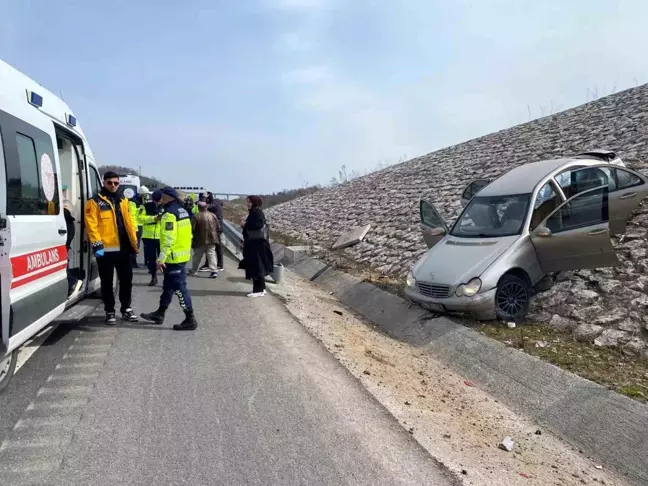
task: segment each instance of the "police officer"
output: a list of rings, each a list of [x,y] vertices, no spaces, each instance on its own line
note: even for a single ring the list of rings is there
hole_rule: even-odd
[[[151,200],[144,203],[142,207],[143,211],[139,218],[139,220],[142,225],[142,241],[144,248],[144,255],[145,263],[151,276],[151,280],[148,286],[154,286],[158,284],[157,275],[157,261],[160,251],[160,245],[161,223],[160,218],[162,210],[161,205],[162,193],[159,189],[153,192]]]
[[[161,201],[164,211],[160,219],[161,224],[160,243],[160,253],[157,260],[157,267],[164,272],[163,290],[160,300],[159,308],[154,312],[146,314],[141,314],[141,317],[156,324],[160,324],[164,322],[166,310],[171,303],[174,293],[178,296],[180,304],[185,314],[185,318],[182,323],[173,326],[174,330],[182,331],[196,330],[197,322],[194,316],[191,299],[186,286],[186,264],[191,257],[192,232],[190,215],[182,205],[176,190],[171,187],[166,187],[161,190],[162,194]]]

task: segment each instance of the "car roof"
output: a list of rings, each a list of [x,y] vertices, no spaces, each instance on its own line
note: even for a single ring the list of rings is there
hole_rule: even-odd
[[[534,189],[541,180],[556,170],[573,162],[577,162],[581,165],[586,161],[582,159],[560,158],[524,164],[509,171],[482,189],[477,195],[477,197],[488,196],[495,196],[532,193]]]

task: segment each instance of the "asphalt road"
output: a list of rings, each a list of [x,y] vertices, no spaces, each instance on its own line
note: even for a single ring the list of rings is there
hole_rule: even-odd
[[[196,332],[174,333],[169,327],[183,318],[175,302],[164,326],[121,324],[113,328],[105,327],[100,313],[75,326],[59,326],[18,372],[5,395],[0,395],[0,483],[15,486],[30,484],[49,485],[322,485],[445,485],[455,482],[316,340],[286,310],[277,298],[246,299],[250,286],[236,270],[228,270],[217,280],[192,277],[190,286],[200,327]],[[136,275],[134,303],[137,312],[155,310],[161,288],[147,288],[145,274]],[[229,269],[235,268],[235,262],[228,260]]]

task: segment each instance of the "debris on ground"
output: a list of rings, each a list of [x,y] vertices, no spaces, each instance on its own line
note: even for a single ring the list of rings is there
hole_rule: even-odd
[[[499,445],[498,447],[503,450],[510,452],[514,449],[515,445],[515,443],[511,437],[507,436],[502,441]]]
[[[343,312],[338,310],[337,310],[332,311],[336,314],[340,315],[341,317],[343,314]]]
[[[507,326],[512,329],[516,327],[516,323],[514,322],[507,322]]]
[[[471,387],[475,387],[474,383],[470,381],[466,380],[465,382],[464,380],[464,384],[467,386]]]
[[[410,433],[415,440],[434,457],[453,471],[465,486],[520,485],[544,485],[579,486],[583,483],[571,475],[576,472],[596,471],[598,484],[628,485],[628,481],[620,478],[610,470],[594,470],[595,462],[545,430],[541,434],[534,434],[539,425],[514,412],[475,385],[460,386],[465,379],[418,348],[395,340],[377,330],[375,326],[352,311],[345,311],[343,316],[331,319],[332,310],[345,308],[316,285],[287,270],[283,284],[273,288],[273,292],[282,295],[291,294],[294,298],[285,306],[302,324],[336,359],[361,381],[362,385],[402,424],[404,433]],[[505,436],[516,437],[514,452],[505,454],[494,446]],[[497,322],[498,329],[507,333],[515,332]],[[543,349],[528,346],[536,352],[547,352],[549,348]],[[470,465],[470,475],[465,475],[466,465]],[[554,342],[547,338],[536,338],[547,342]]]

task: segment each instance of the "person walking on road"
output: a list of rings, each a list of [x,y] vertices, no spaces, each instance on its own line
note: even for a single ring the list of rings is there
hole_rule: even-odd
[[[202,201],[197,204],[199,211],[193,221],[192,227],[193,231],[193,242],[192,244],[194,251],[190,274],[195,275],[198,271],[203,255],[206,255],[207,265],[211,272],[210,278],[217,278],[218,276],[215,247],[219,245],[218,240],[218,234],[220,226],[217,217],[207,210],[207,203]]]
[[[224,269],[223,250],[222,244],[223,212],[223,201],[216,199],[215,200],[210,192],[210,196],[213,202],[209,206],[209,211],[216,215],[219,223],[219,229],[217,237],[216,250],[217,263],[217,267],[219,271]]]
[[[153,312],[141,315],[141,317],[156,324],[163,324],[167,310],[175,293],[185,314],[185,319],[179,324],[173,326],[174,330],[183,331],[196,330],[197,322],[194,315],[191,298],[187,289],[186,280],[187,271],[186,266],[191,257],[192,235],[191,219],[188,212],[182,205],[176,190],[170,187],[166,187],[161,190],[162,194],[161,202],[163,206],[164,212],[161,217],[160,252],[157,261],[158,270],[162,270],[164,274],[163,289],[158,309]]]
[[[245,268],[246,279],[253,281],[253,290],[247,297],[261,297],[266,295],[265,277],[273,272],[274,268],[274,263],[272,251],[267,236],[266,218],[262,210],[262,199],[256,195],[247,197],[248,215],[241,223],[243,231],[244,242],[243,253],[243,259],[238,268]]]
[[[143,206],[143,214],[139,217],[142,224],[142,241],[144,248],[144,255],[145,263],[151,276],[151,280],[148,286],[154,286],[158,284],[157,275],[157,260],[160,252],[161,216],[162,209],[160,205],[162,197],[162,193],[159,189],[152,193],[151,201],[147,201]]]
[[[106,316],[106,323],[110,325],[116,324],[115,309],[115,298],[113,288],[113,278],[116,270],[119,283],[119,297],[121,308],[122,319],[133,322],[138,320],[131,307],[132,280],[133,274],[131,263],[131,256],[137,253],[137,238],[136,229],[129,210],[129,201],[118,193],[119,183],[119,175],[110,171],[103,175],[103,187],[100,193],[88,200],[85,211],[85,221],[88,237],[97,262],[101,284],[101,293]]]

